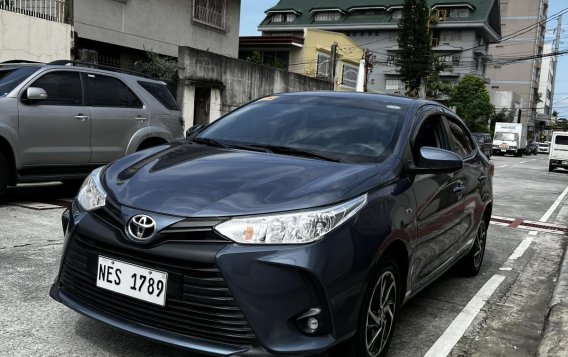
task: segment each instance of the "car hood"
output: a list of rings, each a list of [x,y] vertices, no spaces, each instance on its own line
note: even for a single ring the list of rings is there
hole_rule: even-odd
[[[156,148],[132,155],[118,161],[107,168],[104,182],[109,194],[120,204],[138,209],[183,217],[217,217],[246,215],[294,210],[327,205],[345,200],[366,192],[380,183],[379,166],[371,164],[345,164],[306,158],[258,152],[217,148],[185,143],[178,143],[168,147]]]

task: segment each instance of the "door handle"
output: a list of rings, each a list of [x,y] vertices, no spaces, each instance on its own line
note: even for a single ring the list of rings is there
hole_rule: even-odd
[[[147,118],[139,116],[135,117],[134,119],[140,122],[143,122],[147,120]]]
[[[478,181],[481,182],[485,181],[487,178],[487,176],[486,175],[482,175],[478,177]]]
[[[460,184],[461,185],[457,185],[453,188],[453,192],[456,193],[460,193],[464,191],[465,190],[465,186]]]
[[[90,118],[89,117],[88,115],[85,115],[81,113],[77,115],[75,115],[75,118],[81,121],[84,121]]]

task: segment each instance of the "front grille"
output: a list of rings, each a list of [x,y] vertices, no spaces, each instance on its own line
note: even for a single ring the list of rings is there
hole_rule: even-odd
[[[255,344],[256,338],[230,291],[220,272],[215,264],[183,262],[167,263],[163,262],[155,263],[147,257],[133,257],[126,252],[119,252],[114,248],[106,248],[84,237],[74,237],[66,254],[61,277],[62,288],[84,304],[128,320],[175,333],[220,342],[248,346]],[[165,308],[96,287],[96,267],[99,254],[129,263],[141,265],[168,273],[168,286]]]

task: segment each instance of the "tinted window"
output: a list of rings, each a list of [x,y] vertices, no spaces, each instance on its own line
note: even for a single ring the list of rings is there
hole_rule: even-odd
[[[452,119],[448,118],[448,123],[450,131],[450,141],[454,151],[462,157],[466,157],[471,154],[475,147],[470,139],[468,134],[466,130],[460,125]]]
[[[568,136],[564,136],[558,135],[555,139],[555,144],[564,145],[568,145]]]
[[[325,96],[293,95],[262,99],[235,111],[213,124],[200,134],[198,138],[208,138],[232,144],[274,145],[317,152],[338,158],[345,162],[377,162],[391,154],[396,143],[406,110],[404,107],[374,100],[350,98],[334,98]]]
[[[439,115],[435,115],[426,119],[421,126],[419,131],[415,138],[413,150],[414,156],[417,163],[418,163],[418,158],[420,158],[419,151],[422,147],[432,147],[445,149],[446,144],[444,138],[442,124],[442,119]]]
[[[87,74],[88,80],[89,105],[93,106],[114,107],[133,107],[138,108],[142,107],[142,104],[132,91],[120,80],[112,77],[101,75]]]
[[[180,110],[175,100],[166,85],[148,82],[140,81],[138,83],[165,107],[170,110]]]
[[[4,97],[14,89],[33,73],[38,71],[39,67],[22,67],[20,68],[9,68],[0,70],[0,96]]]
[[[82,93],[80,77],[79,73],[75,72],[59,71],[47,73],[34,82],[31,86],[41,88],[45,90],[47,94],[47,99],[39,102],[36,104],[47,105],[82,105]]]

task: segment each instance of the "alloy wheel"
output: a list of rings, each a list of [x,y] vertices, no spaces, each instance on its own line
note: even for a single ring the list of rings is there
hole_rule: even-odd
[[[394,275],[391,271],[387,270],[379,278],[372,294],[367,313],[366,330],[366,346],[368,356],[373,357],[379,356],[386,346],[393,329],[396,311],[397,293],[396,279]]]
[[[486,222],[482,221],[479,226],[475,240],[473,249],[474,265],[477,269],[480,266],[484,256],[486,241],[487,231],[485,227],[485,223]]]

